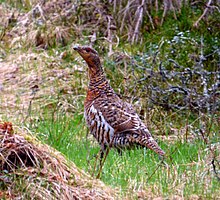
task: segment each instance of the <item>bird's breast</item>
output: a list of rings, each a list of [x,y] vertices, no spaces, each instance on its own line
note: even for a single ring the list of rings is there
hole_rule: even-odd
[[[85,110],[84,115],[88,126],[91,133],[96,139],[99,143],[100,144],[106,144],[108,147],[111,143],[112,139],[114,135],[114,128],[112,128],[110,124],[106,121],[102,113],[103,112],[98,111],[93,105],[90,106],[86,108],[85,106]]]
[[[85,104],[89,104],[90,103],[98,96],[99,96],[99,92],[96,90],[95,89],[93,90],[88,89],[85,101]]]

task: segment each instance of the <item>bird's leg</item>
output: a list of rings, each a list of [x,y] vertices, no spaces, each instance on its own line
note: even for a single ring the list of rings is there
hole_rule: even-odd
[[[102,148],[100,151],[100,158],[99,163],[100,161],[99,166],[103,165],[102,164],[102,161],[105,154],[105,150],[106,150],[105,148],[103,152]]]
[[[98,173],[97,177],[100,176],[101,171],[105,160],[106,160],[107,155],[106,154],[106,150],[107,148],[105,145],[104,147],[100,149],[100,150],[96,156],[93,156],[96,158],[93,170],[92,177],[94,177],[95,171],[96,171],[98,158],[99,158],[99,168],[98,166],[99,172],[98,170],[99,174]],[[106,156],[104,157],[104,155],[106,155]],[[103,159],[103,157],[104,158],[104,162]]]
[[[96,177],[97,179],[100,178],[100,173],[101,175],[102,168],[104,164],[110,149],[110,147],[106,147],[105,145],[104,149],[105,150],[101,149],[100,160],[100,165],[98,175]]]
[[[92,176],[93,178],[96,170],[98,157],[99,159],[99,161],[101,165],[101,161],[103,157],[104,153],[102,149],[100,149],[98,153],[95,155],[94,154],[95,159],[96,157],[94,166]],[[99,156],[100,153],[100,158]]]
[[[122,149],[118,148],[117,147],[117,151],[120,156],[122,156]]]
[[[107,157],[110,149],[113,145],[113,144],[115,137],[112,137],[111,141],[109,145],[110,146],[103,145],[105,146],[102,146],[100,157],[100,166],[98,174],[96,178],[98,179],[100,176],[102,169],[102,168]],[[103,159],[104,156],[104,161]]]

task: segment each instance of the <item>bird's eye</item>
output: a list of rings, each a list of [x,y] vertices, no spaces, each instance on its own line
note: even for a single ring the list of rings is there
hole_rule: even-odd
[[[88,54],[90,51],[89,49],[85,49]]]

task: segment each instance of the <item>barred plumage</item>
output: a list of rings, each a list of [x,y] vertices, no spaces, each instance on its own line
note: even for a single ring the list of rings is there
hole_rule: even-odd
[[[115,148],[119,150],[126,148],[131,148],[137,145],[149,148],[158,154],[162,156],[166,153],[159,147],[159,146],[153,138],[145,125],[141,120],[131,105],[121,100],[111,87],[105,76],[98,54],[95,50],[89,47],[73,47],[82,57],[86,61],[88,65],[89,71],[89,80],[90,78],[87,94],[84,105],[85,111],[84,113],[86,121],[91,133],[96,139],[100,145],[103,153],[104,153],[107,147],[111,147]]]

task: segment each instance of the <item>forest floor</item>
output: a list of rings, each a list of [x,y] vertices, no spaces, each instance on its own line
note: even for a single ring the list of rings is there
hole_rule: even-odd
[[[160,145],[168,154],[165,166],[156,154],[146,149],[136,149],[124,152],[120,157],[116,151],[111,151],[104,165],[100,180],[91,177],[98,172],[94,168],[99,147],[93,138],[89,135],[83,117],[83,102],[85,97],[88,81],[86,65],[72,49],[72,44],[85,44],[84,40],[78,38],[70,39],[66,36],[69,41],[65,46],[59,45],[59,39],[65,36],[63,29],[56,30],[53,25],[47,25],[54,28],[55,36],[48,34],[52,30],[47,30],[39,38],[37,29],[33,28],[35,24],[29,21],[31,14],[26,11],[13,8],[5,5],[0,5],[1,24],[10,24],[1,29],[0,62],[0,122],[9,122],[13,124],[14,134],[24,136],[24,141],[31,145],[40,144],[40,149],[49,149],[46,153],[50,154],[58,160],[62,160],[62,165],[70,165],[69,171],[77,169],[87,181],[86,189],[90,188],[90,192],[100,198],[126,199],[218,199],[220,194],[219,174],[220,160],[220,130],[219,126],[220,120],[220,113],[218,109],[213,113],[202,113],[196,114],[179,110],[167,110],[160,106],[153,106],[145,99],[149,97],[143,96],[137,101],[129,97],[143,93],[143,82],[138,83],[133,79],[129,67],[131,57],[136,58],[136,61],[143,59],[148,47],[154,52],[153,42],[159,45],[160,57],[156,58],[155,54],[148,51],[145,61],[149,62],[158,62],[166,57],[170,48],[168,40],[164,39],[160,32],[154,37],[147,47],[139,46],[141,50],[127,43],[115,46],[111,55],[106,54],[109,45],[103,44],[105,48],[104,54],[100,53],[105,70],[115,90],[125,99],[129,96],[128,100],[133,103],[152,133],[158,140]],[[5,183],[0,185],[0,197],[7,199],[26,192],[27,187],[21,187],[13,192],[7,181],[11,179],[10,171],[5,170],[0,173],[0,179]],[[41,179],[38,183],[41,189],[51,191],[51,199],[55,198],[58,193],[49,189],[55,182],[45,182]],[[197,48],[189,52],[191,61],[199,57]],[[0,130],[1,150],[9,148],[5,143]],[[199,44],[195,35],[191,34],[190,45]],[[217,46],[212,55],[218,55],[219,39],[212,43]],[[179,64],[184,66],[185,61],[189,66],[190,62],[186,62],[185,57],[179,57]],[[27,171],[20,171],[15,173],[17,177],[23,173],[30,173],[30,168],[27,167]],[[0,151],[0,167],[3,168],[3,155]],[[182,39],[181,46],[185,52],[185,39]],[[81,191],[75,190],[70,195],[76,195]],[[19,179],[15,185],[24,184]],[[42,175],[32,171],[35,177]],[[217,59],[210,61],[214,66]],[[44,48],[37,46],[35,44],[42,44]],[[57,177],[56,184],[61,184]],[[64,184],[71,185],[69,180]],[[187,47],[188,52],[192,47]],[[135,75],[139,74],[138,69]],[[176,51],[181,51],[177,47]],[[60,154],[57,158],[55,154]],[[102,190],[107,193],[99,192]],[[64,198],[69,199],[68,195]],[[155,60],[151,58],[155,56]]]

